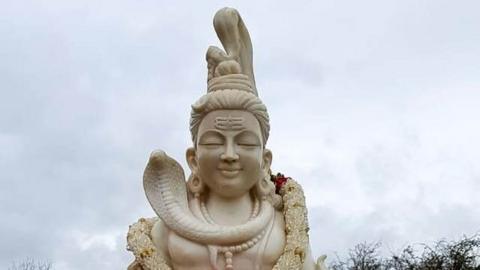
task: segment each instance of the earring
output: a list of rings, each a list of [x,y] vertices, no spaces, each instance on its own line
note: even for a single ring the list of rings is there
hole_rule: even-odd
[[[202,180],[196,175],[192,173],[190,176],[188,181],[187,182],[187,186],[190,192],[192,192],[197,199],[204,190],[204,184]]]
[[[257,195],[262,199],[266,199],[267,195],[274,193],[275,187],[273,183],[273,182],[270,181],[270,176],[267,172],[264,177],[258,181],[258,182],[255,187]]]

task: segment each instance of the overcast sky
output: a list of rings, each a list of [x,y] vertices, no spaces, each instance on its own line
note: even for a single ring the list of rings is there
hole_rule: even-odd
[[[56,270],[124,270],[133,257],[125,250],[127,226],[142,217],[154,216],[143,193],[141,178],[149,153],[159,147],[184,164],[185,149],[191,145],[188,129],[190,105],[206,91],[206,50],[209,45],[219,45],[212,24],[214,12],[224,6],[234,6],[240,11],[253,39],[255,72],[259,93],[270,111],[272,130],[268,146],[274,154],[273,169],[299,180],[306,190],[311,232],[311,242],[315,256],[342,254],[359,242],[382,241],[385,251],[402,249],[407,243],[428,243],[441,238],[453,239],[480,232],[480,1],[416,0],[383,1],[329,0],[315,1],[211,1],[202,5],[163,1],[16,1],[2,0],[0,5],[0,268],[5,270],[12,261],[30,257],[54,262]]]

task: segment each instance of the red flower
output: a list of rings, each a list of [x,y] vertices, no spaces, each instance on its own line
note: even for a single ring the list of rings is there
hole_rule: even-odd
[[[288,179],[288,177],[286,177],[282,174],[281,173],[277,173],[277,175],[271,175],[271,181],[273,181],[275,185],[276,189],[276,193],[279,194],[280,190],[287,181]]]

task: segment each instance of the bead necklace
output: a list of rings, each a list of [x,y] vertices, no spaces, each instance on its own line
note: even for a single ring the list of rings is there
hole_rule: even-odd
[[[233,270],[233,254],[245,251],[254,246],[262,239],[266,232],[266,228],[261,231],[258,235],[251,239],[243,243],[237,245],[229,246],[219,246],[219,252],[223,253],[225,258],[225,270]],[[207,222],[211,224],[215,224],[206,207],[204,202],[200,200],[200,210],[203,216]],[[258,200],[255,200],[254,205],[251,216],[250,216],[249,220],[251,220],[257,216],[258,216],[259,210],[260,209]]]

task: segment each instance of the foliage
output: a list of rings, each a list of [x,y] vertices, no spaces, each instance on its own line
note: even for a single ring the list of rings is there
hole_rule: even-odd
[[[464,237],[460,240],[450,242],[443,240],[436,242],[432,247],[424,244],[414,246],[410,245],[405,248],[398,254],[393,254],[389,257],[383,259],[379,254],[379,249],[381,245],[378,243],[361,243],[351,249],[346,259],[342,259],[338,258],[329,265],[330,270],[480,270],[480,235],[476,235],[472,237]],[[419,247],[419,250],[414,248]]]
[[[46,262],[36,261],[30,258],[28,258],[20,262],[13,262],[11,265],[8,269],[9,270],[53,270],[52,265],[52,263],[48,262]]]

